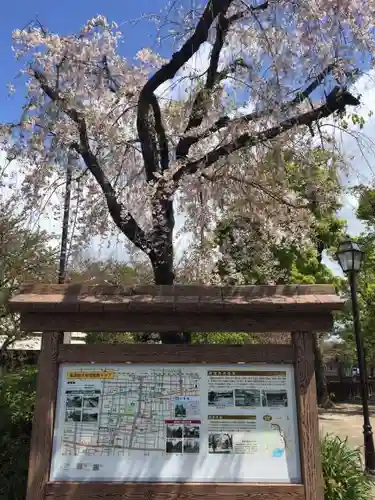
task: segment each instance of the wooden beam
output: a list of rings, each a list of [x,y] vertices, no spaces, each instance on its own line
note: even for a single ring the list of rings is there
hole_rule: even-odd
[[[288,314],[283,312],[260,314],[238,314],[222,313],[200,314],[171,312],[170,314],[156,313],[141,313],[79,312],[66,314],[62,313],[44,313],[28,312],[21,315],[21,329],[28,332],[37,331],[55,331],[57,326],[63,331],[98,332],[166,332],[170,331],[199,332],[215,331],[222,332],[252,332],[256,333],[269,332],[277,332],[304,331],[317,332],[328,331],[332,326],[332,317],[330,313],[322,314]]]
[[[287,363],[292,364],[294,360],[294,350],[292,345],[274,344],[232,345],[213,345],[205,344],[181,345],[155,344],[103,344],[77,345],[65,344],[60,347],[58,359],[59,363],[180,363],[192,363],[196,364],[203,363],[221,364],[240,363]]]
[[[176,483],[172,484],[132,483],[125,484],[103,483],[92,483],[88,484],[76,483],[48,483],[45,490],[45,500],[104,500],[108,499],[115,500],[191,500],[199,499],[212,500],[305,500],[304,485],[276,484],[272,485],[266,484],[196,484]]]
[[[305,500],[324,500],[324,489],[320,455],[320,446],[318,414],[314,365],[313,336],[306,332],[294,332],[292,335],[292,341],[295,351],[295,372],[296,390],[299,430],[300,452],[303,483],[305,487]]]
[[[289,286],[263,286],[217,287],[191,285],[118,287],[110,286],[88,286],[84,284],[56,285],[39,285],[23,286],[22,293],[9,300],[9,307],[12,311],[20,313],[34,312],[47,313],[107,312],[132,313],[178,312],[211,313],[220,312],[236,314],[271,313],[303,313],[307,314],[328,313],[343,307],[344,301],[336,295],[332,287],[327,285]]]
[[[283,295],[287,296],[302,295],[328,295],[335,294],[335,290],[333,285],[326,284],[306,285],[255,285],[223,286],[225,287],[195,284],[157,285],[137,285],[133,286],[99,285],[89,285],[85,283],[55,284],[31,283],[27,283],[21,286],[20,294],[42,295],[57,294],[63,294],[72,296],[85,295],[94,295],[98,296],[103,295],[121,295],[125,296],[140,295],[165,296],[201,296],[222,297],[241,296],[250,297],[279,296]]]

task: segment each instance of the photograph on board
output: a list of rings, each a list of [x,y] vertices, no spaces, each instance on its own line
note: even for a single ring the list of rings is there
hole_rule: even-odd
[[[216,453],[221,454],[225,453],[228,454],[233,452],[233,435],[225,433],[211,433],[208,437],[209,453]]]
[[[235,389],[235,407],[256,407],[261,406],[261,391],[256,389],[252,390]]]
[[[183,427],[180,425],[168,424],[166,427],[166,437],[171,439],[182,438],[183,436]]]
[[[182,453],[183,449],[183,444],[182,440],[177,440],[168,439],[166,442],[166,453]]]
[[[198,425],[186,425],[184,426],[184,430],[183,437],[186,438],[199,438],[200,436],[200,426]]]
[[[99,405],[99,396],[85,396],[83,400],[83,407],[86,408],[97,408]]]
[[[66,410],[65,417],[65,421],[68,422],[81,422],[81,410]]]
[[[96,410],[87,409],[83,409],[82,414],[82,422],[87,422],[96,423],[98,420],[98,411]]]
[[[288,407],[288,395],[286,390],[281,389],[279,390],[262,390],[262,406],[273,407]]]
[[[67,394],[66,397],[66,408],[81,408],[82,406],[82,395],[77,395]]]
[[[230,407],[234,405],[233,391],[224,391],[210,390],[208,393],[208,406],[225,407]]]
[[[185,405],[182,403],[177,403],[175,406],[175,418],[185,418],[187,414],[187,410]]]
[[[198,439],[185,439],[183,445],[183,452],[186,453],[199,453],[200,449],[200,444]]]

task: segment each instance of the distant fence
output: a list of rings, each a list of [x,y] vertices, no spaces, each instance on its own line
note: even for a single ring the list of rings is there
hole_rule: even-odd
[[[333,401],[338,403],[345,402],[352,402],[356,400],[361,398],[361,392],[360,383],[358,379],[347,378],[342,380],[332,381],[327,381],[327,385],[328,391],[333,397]],[[369,396],[375,395],[375,380],[369,380],[368,384]]]

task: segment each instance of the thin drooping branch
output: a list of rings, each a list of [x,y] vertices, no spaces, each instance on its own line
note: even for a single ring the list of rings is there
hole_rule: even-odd
[[[289,207],[295,209],[304,209],[309,208],[310,204],[300,204],[298,205],[288,200],[281,195],[273,191],[265,186],[261,183],[253,180],[248,177],[241,177],[231,174],[224,173],[220,176],[214,175],[208,175],[203,172],[202,177],[212,182],[214,182],[220,177],[253,187],[264,193],[268,196],[276,201],[281,204]]]
[[[246,133],[241,135],[230,142],[222,146],[211,151],[203,157],[195,161],[190,162],[178,169],[173,176],[176,186],[184,174],[193,174],[202,168],[207,168],[219,160],[227,157],[231,154],[245,147],[249,148],[275,138],[285,132],[295,127],[304,125],[309,127],[314,123],[319,120],[330,116],[337,111],[341,112],[345,110],[345,106],[356,106],[360,104],[359,100],[347,91],[336,87],[327,97],[326,103],[317,108],[290,118],[273,127],[267,129],[253,134]]]
[[[46,76],[40,71],[34,68],[33,73],[44,92],[58,107],[62,111],[75,122],[79,133],[80,142],[72,144],[74,148],[82,157],[86,165],[98,183],[105,197],[110,215],[118,228],[140,249],[148,254],[151,250],[151,246],[144,233],[130,213],[125,211],[124,207],[117,199],[115,191],[113,187],[100,165],[97,158],[92,152],[89,143],[86,124],[83,116],[73,107],[69,104],[67,100],[60,96],[59,92],[49,85]]]

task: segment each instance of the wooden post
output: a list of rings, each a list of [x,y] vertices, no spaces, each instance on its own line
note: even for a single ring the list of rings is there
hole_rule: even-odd
[[[37,396],[32,428],[29,464],[27,495],[26,500],[40,500],[44,498],[44,490],[49,478],[49,473],[53,442],[54,422],[55,407],[56,403],[58,379],[58,357],[59,345],[63,343],[63,333],[43,333],[42,337],[36,392]]]
[[[324,500],[324,490],[320,454],[319,425],[316,392],[316,387],[314,365],[313,342],[312,333],[306,332],[294,332],[292,335],[292,341],[295,352],[295,374],[297,406],[297,411],[299,426],[299,432],[301,467],[302,477],[305,489],[305,500]]]

